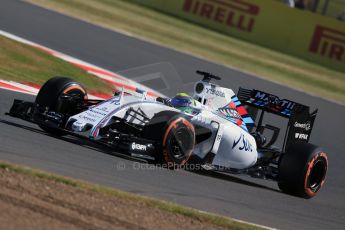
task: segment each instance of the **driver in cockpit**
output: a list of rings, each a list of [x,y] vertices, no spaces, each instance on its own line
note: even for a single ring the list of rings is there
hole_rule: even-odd
[[[199,113],[201,109],[201,103],[196,100],[195,100],[189,95],[185,93],[177,93],[170,101],[171,105],[175,108],[178,109],[183,112],[194,115],[195,114]]]

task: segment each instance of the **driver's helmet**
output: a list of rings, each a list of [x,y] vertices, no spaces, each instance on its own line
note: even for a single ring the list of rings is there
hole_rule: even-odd
[[[185,93],[177,93],[171,100],[171,105],[176,108],[184,112],[189,113],[193,113],[194,109],[193,109],[195,102],[194,104],[194,99],[189,95]]]

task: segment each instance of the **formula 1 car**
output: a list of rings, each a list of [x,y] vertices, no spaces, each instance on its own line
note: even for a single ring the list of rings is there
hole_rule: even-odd
[[[113,97],[107,100],[89,100],[84,86],[70,79],[63,77],[56,77],[49,80],[42,86],[34,102],[15,100],[8,115],[36,123],[48,133],[59,136],[70,135],[87,138],[110,147],[116,151],[120,151],[134,157],[162,163],[170,168],[194,164],[201,165],[203,169],[240,174],[246,174],[253,177],[277,181],[280,189],[285,193],[306,198],[314,197],[324,183],[328,166],[327,155],[321,148],[308,143],[316,116],[317,110],[309,113],[309,107],[289,100],[281,99],[274,95],[262,91],[240,88],[237,95],[230,89],[219,86],[210,82],[221,78],[207,72],[197,71],[204,79],[195,83],[194,95],[191,97],[186,94],[179,94],[173,98],[155,97],[149,96],[147,92],[139,89],[131,93],[122,90],[115,93]],[[281,148],[275,146],[281,129],[272,125],[264,123],[264,114],[272,114],[289,119]]]

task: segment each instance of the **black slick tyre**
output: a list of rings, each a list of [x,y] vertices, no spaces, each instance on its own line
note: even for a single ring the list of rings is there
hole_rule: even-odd
[[[162,111],[164,112],[157,113],[150,121],[147,125],[144,130],[144,137],[150,139],[154,140],[160,143],[160,147],[159,152],[156,163],[161,163],[165,164],[169,168],[177,168],[185,165],[191,156],[193,152],[195,143],[195,131],[194,127],[190,121],[185,117],[181,114],[171,111]]]
[[[71,115],[75,115],[75,106],[71,105],[66,106],[61,98],[65,94],[71,94],[78,95],[81,101],[87,99],[87,93],[83,86],[79,83],[69,78],[65,77],[54,77],[49,80],[43,85],[38,94],[34,103],[38,105],[42,108],[47,108],[51,111],[54,111],[60,113]],[[49,133],[54,135],[61,136],[65,134],[65,132],[57,128],[48,126],[43,124],[39,124],[40,128]]]
[[[328,167],[328,161],[327,156],[320,147],[307,143],[296,143],[290,147],[280,160],[279,166],[278,185],[281,190],[285,193],[296,196],[308,199],[314,197],[317,193],[322,187],[324,183]]]

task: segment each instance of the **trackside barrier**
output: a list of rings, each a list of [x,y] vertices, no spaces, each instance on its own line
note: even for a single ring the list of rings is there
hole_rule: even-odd
[[[218,31],[238,38],[311,61],[336,70],[345,72],[345,23],[337,20],[297,9],[290,8],[281,3],[270,0],[262,0],[258,1],[252,0],[163,0],[131,0],[131,1],[195,23]]]

